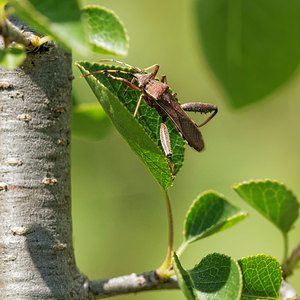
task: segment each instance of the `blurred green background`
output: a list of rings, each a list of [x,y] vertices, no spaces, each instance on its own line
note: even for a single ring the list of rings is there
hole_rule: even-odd
[[[233,183],[251,179],[277,179],[292,189],[296,195],[300,196],[300,115],[300,74],[298,70],[289,82],[260,102],[237,110],[233,109],[205,61],[197,35],[193,0],[174,1],[168,0],[162,1],[106,0],[98,1],[86,0],[82,4],[98,4],[114,10],[125,24],[130,37],[129,57],[119,59],[140,68],[147,67],[157,62],[160,66],[160,74],[167,74],[168,83],[176,92],[181,102],[205,102],[218,105],[219,113],[209,124],[201,129],[206,143],[206,152],[198,153],[187,146],[185,163],[170,191],[175,223],[175,243],[178,247],[181,242],[184,217],[194,198],[203,191],[214,190],[223,194],[231,203],[248,211],[250,215],[245,221],[226,231],[195,243],[189,247],[181,258],[185,268],[191,268],[209,253],[216,252],[227,254],[236,259],[261,253],[274,255],[280,262],[283,256],[283,238],[277,229],[239,198],[232,188]],[[105,140],[97,143],[87,141],[74,137],[72,141],[72,183],[74,242],[77,263],[81,271],[93,279],[98,279],[153,270],[161,264],[165,256],[167,245],[167,214],[161,190],[146,168],[131,151],[115,129],[111,128],[110,133]],[[110,299],[184,299],[183,293],[176,291],[147,292],[135,295],[121,296]],[[97,102],[96,98],[75,67],[74,89],[83,102]],[[296,246],[300,239],[300,221],[290,233],[290,251]],[[300,270],[289,281],[300,292]],[[94,61],[107,57],[96,55],[92,57],[74,57],[74,60],[83,59]],[[201,116],[192,116],[200,124]]]

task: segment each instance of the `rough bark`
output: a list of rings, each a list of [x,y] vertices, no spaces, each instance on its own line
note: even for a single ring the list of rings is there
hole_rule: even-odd
[[[79,273],[76,267],[72,241],[71,199],[70,190],[70,136],[71,114],[71,86],[72,82],[71,63],[71,55],[60,48],[51,46],[42,48],[34,53],[29,53],[25,63],[14,71],[0,70],[0,258],[0,299],[88,299],[84,289],[86,278]]]

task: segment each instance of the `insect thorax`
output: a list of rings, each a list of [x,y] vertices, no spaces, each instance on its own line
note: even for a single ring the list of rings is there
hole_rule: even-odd
[[[152,98],[157,100],[160,96],[161,97],[164,92],[169,89],[169,86],[161,82],[159,82],[155,80],[152,80],[148,82],[144,89],[145,92],[146,90],[146,94],[150,96]]]

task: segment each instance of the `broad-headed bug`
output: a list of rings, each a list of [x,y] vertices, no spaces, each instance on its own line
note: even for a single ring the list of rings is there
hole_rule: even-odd
[[[174,95],[170,92],[169,87],[166,83],[166,75],[161,76],[161,81],[154,80],[157,74],[160,66],[157,64],[144,69],[140,69],[132,66],[126,63],[111,59],[104,59],[99,62],[115,62],[126,66],[136,71],[136,73],[133,73],[121,70],[102,70],[81,76],[84,77],[100,73],[106,74],[113,79],[121,81],[127,85],[126,92],[129,87],[135,90],[142,92],[137,103],[133,116],[136,117],[142,98],[151,107],[155,108],[158,113],[162,118],[160,129],[160,140],[166,156],[169,158],[173,179],[175,178],[174,173],[174,167],[172,159],[172,152],[168,130],[165,124],[165,122],[168,116],[187,144],[199,152],[205,149],[202,135],[198,128],[204,125],[212,119],[216,114],[218,110],[216,106],[214,105],[202,103],[186,103],[181,105],[175,100]],[[189,111],[205,113],[213,112],[204,122],[198,125],[184,112]],[[127,74],[133,77],[131,82],[121,77],[117,77],[110,74],[117,72]],[[149,73],[144,72],[152,68],[155,68],[153,72]],[[135,80],[138,82],[138,86],[133,84]]]

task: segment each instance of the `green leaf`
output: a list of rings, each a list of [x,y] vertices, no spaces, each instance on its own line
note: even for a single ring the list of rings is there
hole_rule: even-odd
[[[233,105],[239,107],[257,101],[272,92],[289,79],[298,67],[300,60],[300,1],[296,0],[287,1],[283,0],[242,0],[238,1],[216,0],[197,0],[195,9],[202,48],[208,63],[226,92]]]
[[[193,242],[229,228],[247,217],[247,214],[243,212],[238,208],[232,205],[221,195],[213,191],[209,191],[201,194],[195,199],[186,216],[184,227],[184,242],[185,246]]]
[[[104,138],[108,132],[111,126],[110,122],[108,119],[106,114],[101,106],[97,103],[93,104],[81,104],[73,106],[72,111],[72,133],[76,136],[91,140],[97,141]]]
[[[98,6],[87,6],[83,8],[83,15],[87,21],[87,31],[89,39],[94,51],[103,54],[110,54],[115,55],[126,56],[128,52],[129,42],[129,38],[127,34],[126,30],[123,24],[117,15],[112,11],[108,9]]]
[[[187,271],[183,269],[178,258],[174,252],[173,257],[173,265],[178,281],[179,286],[185,295],[187,299],[218,300],[230,299],[231,300],[240,299],[242,288],[242,275],[238,263],[233,259],[224,255],[215,253],[207,255],[203,260],[191,270]]]
[[[52,36],[58,42],[67,49],[72,49],[78,53],[83,54],[89,54],[89,49],[88,44],[86,39],[86,35],[81,24],[81,13],[79,7],[78,2],[74,0],[50,0],[46,1],[36,0],[9,0],[9,4],[14,7],[18,16],[29,25],[42,33]]]
[[[245,258],[238,261],[243,275],[243,287],[242,296],[248,299],[250,298],[255,299],[259,298],[270,299],[280,299],[279,291],[280,289],[282,278],[281,273],[281,269],[278,261],[274,257],[263,255],[258,255]]]
[[[268,219],[284,233],[287,233],[291,229],[293,224],[298,217],[299,209],[299,204],[293,193],[284,184],[267,179],[265,180],[249,181],[233,185],[234,190],[247,202],[264,216]]]
[[[172,264],[177,277],[178,284],[183,293],[186,297],[187,299],[191,300],[196,299],[194,295],[194,292],[193,283],[188,271],[184,270],[175,252],[173,252],[172,259]]]
[[[159,130],[161,119],[155,109],[151,108],[142,101],[136,118],[132,117],[140,94],[141,93],[129,88],[125,96],[126,85],[120,81],[113,79],[102,73],[85,77],[106,113],[111,119],[117,129],[135,153],[142,161],[146,166],[160,185],[165,189],[172,185],[172,175],[168,160],[165,156],[160,143]],[[169,119],[166,124],[169,129],[175,173],[176,174],[182,166],[184,157],[185,143]],[[88,74],[96,71],[105,69],[128,70],[113,66],[102,65],[97,63],[93,64],[81,61],[76,63],[83,74]],[[117,73],[117,76],[121,76],[129,80],[133,78],[127,74]],[[135,72],[133,69],[129,71]]]
[[[6,48],[2,49],[0,49],[0,65],[9,70],[12,70],[21,65],[26,58],[26,52],[23,46],[16,44],[14,46],[10,46]]]

